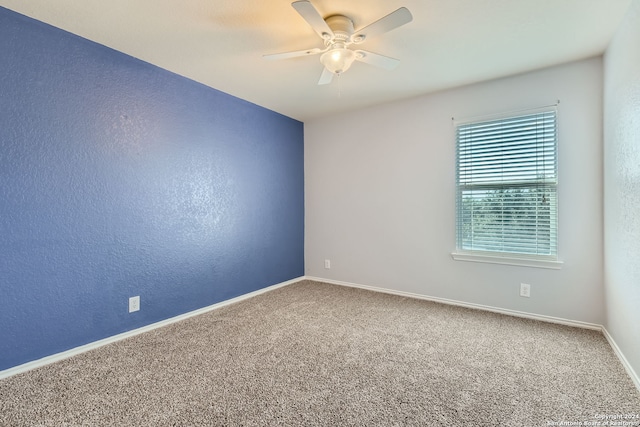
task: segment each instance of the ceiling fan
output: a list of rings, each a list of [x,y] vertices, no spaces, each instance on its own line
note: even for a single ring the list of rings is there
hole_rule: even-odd
[[[297,11],[324,41],[324,48],[313,48],[305,50],[265,55],[265,59],[274,60],[321,54],[320,60],[324,67],[318,85],[330,84],[334,75],[339,75],[348,70],[354,61],[359,61],[389,70],[395,68],[400,60],[360,49],[350,49],[349,46],[361,44],[368,39],[399,27],[412,21],[413,17],[408,9],[402,7],[355,32],[353,22],[348,16],[338,15],[331,15],[324,19],[310,1],[306,0],[292,2],[293,8]]]

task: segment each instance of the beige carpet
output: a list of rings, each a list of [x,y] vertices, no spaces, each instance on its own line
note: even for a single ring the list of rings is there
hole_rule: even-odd
[[[598,416],[640,414],[640,396],[601,333],[344,287],[304,281],[32,371],[0,381],[0,426],[277,426],[544,426],[603,420]]]

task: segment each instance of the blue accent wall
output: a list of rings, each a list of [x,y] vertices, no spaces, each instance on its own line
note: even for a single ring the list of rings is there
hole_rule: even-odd
[[[304,192],[302,123],[192,81],[113,50],[0,7],[0,370],[2,370],[304,275]],[[141,311],[128,314],[128,297],[141,296]]]

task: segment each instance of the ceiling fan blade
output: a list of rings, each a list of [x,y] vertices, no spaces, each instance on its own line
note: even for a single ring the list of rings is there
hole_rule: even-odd
[[[314,48],[305,50],[298,51],[286,52],[282,53],[262,55],[264,59],[272,60],[276,60],[287,59],[297,57],[317,54],[322,52],[327,49]]]
[[[388,70],[392,70],[397,67],[400,61],[397,59],[374,53],[362,50],[356,50],[356,60],[378,67]]]
[[[295,1],[291,4],[296,10],[314,30],[322,39],[326,40],[334,38],[334,33],[317,10],[312,3],[306,0],[301,0],[299,1]]]
[[[333,78],[334,74],[325,67],[318,82],[318,85],[323,85],[331,83],[331,82]]]
[[[354,43],[360,43],[367,39],[392,30],[412,21],[413,17],[409,10],[404,7],[402,7],[361,29],[355,32],[351,37],[351,41]]]

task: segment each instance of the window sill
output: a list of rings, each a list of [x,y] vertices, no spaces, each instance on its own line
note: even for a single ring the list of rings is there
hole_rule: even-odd
[[[507,265],[539,268],[552,269],[561,269],[563,265],[562,261],[532,259],[526,258],[521,258],[505,256],[498,256],[474,254],[467,253],[453,252],[452,255],[453,260],[485,263],[502,264]]]

